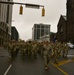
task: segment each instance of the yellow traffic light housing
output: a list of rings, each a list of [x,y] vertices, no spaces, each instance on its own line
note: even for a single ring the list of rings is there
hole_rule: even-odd
[[[45,16],[45,10],[43,6],[42,11],[42,16]]]
[[[23,13],[23,6],[21,4],[19,14],[22,15]]]

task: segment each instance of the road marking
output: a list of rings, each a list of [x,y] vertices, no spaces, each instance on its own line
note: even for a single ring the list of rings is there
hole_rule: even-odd
[[[55,64],[51,62],[50,63],[63,73],[63,74],[68,75],[67,73],[60,68]]]
[[[12,66],[11,63],[10,65],[5,72],[4,75],[7,75],[8,72]]]
[[[56,65],[58,66],[62,66],[61,65],[71,62],[73,60],[65,60],[60,62]]]

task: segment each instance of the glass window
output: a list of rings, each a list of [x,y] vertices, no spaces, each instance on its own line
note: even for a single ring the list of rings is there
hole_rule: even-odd
[[[36,33],[36,29],[34,29],[34,39],[38,38],[37,37]]]
[[[44,34],[44,29],[41,29],[41,36],[45,35]]]
[[[46,26],[44,27],[47,29],[50,27]]]
[[[41,29],[44,29],[44,25],[41,25]]]
[[[49,34],[49,30],[45,30],[45,34],[48,35]]]
[[[37,25],[37,28],[40,28],[40,25]]]
[[[7,21],[6,21],[8,24],[9,20],[9,8],[10,8],[8,4],[7,9],[7,13],[8,11],[7,16]]]
[[[37,25],[35,23],[34,27],[35,29]]]
[[[40,29],[37,29],[37,39],[41,38],[40,37]]]

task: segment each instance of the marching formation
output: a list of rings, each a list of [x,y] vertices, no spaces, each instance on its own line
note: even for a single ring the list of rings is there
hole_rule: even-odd
[[[68,45],[64,42],[63,43],[56,41],[55,43],[46,41],[42,42],[31,41],[23,42],[25,41],[21,42],[11,41],[9,42],[4,44],[4,48],[6,48],[8,50],[9,54],[9,60],[11,61],[17,56],[18,52],[20,52],[23,59],[25,59],[25,57],[27,57],[32,60],[38,59],[37,58],[38,55],[42,57],[44,61],[45,70],[46,69],[50,68],[48,66],[48,65],[50,61],[50,60],[54,60],[54,63],[58,64],[58,58],[63,57],[63,58],[67,58],[68,51],[69,49]]]

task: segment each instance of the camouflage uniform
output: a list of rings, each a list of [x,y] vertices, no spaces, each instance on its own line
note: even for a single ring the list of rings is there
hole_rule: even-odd
[[[37,58],[37,44],[33,44],[32,47],[31,53],[31,57],[33,60]]]
[[[59,43],[55,43],[53,49],[53,51],[54,55],[53,53],[54,59],[54,63],[58,64],[58,58],[57,60],[58,54],[58,49],[57,44]]]
[[[67,44],[65,44],[64,56],[66,59],[67,57],[69,48]]]
[[[46,43],[46,45],[44,45],[45,50],[44,51],[44,57],[43,55],[44,61],[45,69],[47,70],[49,68],[48,65],[50,61],[50,55],[49,51],[49,47]]]
[[[64,57],[65,54],[65,47],[66,49],[65,44],[63,41],[62,48],[62,55],[64,59],[65,55]]]

